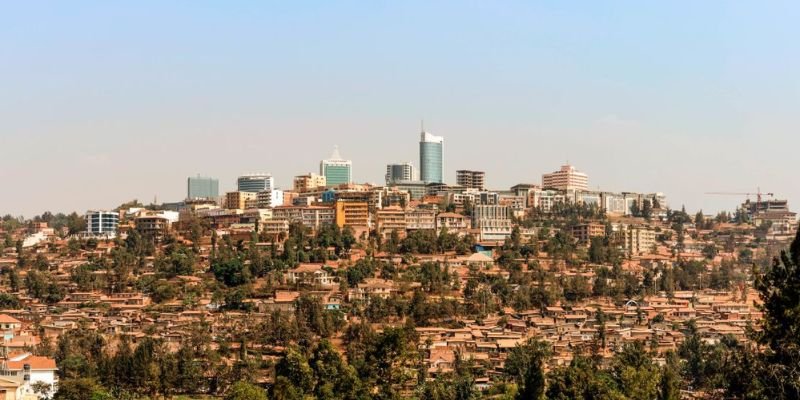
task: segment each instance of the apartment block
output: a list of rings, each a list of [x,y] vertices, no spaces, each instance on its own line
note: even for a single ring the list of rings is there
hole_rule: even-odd
[[[512,215],[511,208],[507,206],[491,205],[479,205],[474,207],[473,214],[473,224],[474,228],[480,231],[480,241],[500,241],[504,240],[510,236],[513,228],[511,219]]]
[[[291,223],[302,223],[303,225],[316,231],[320,229],[323,225],[336,223],[336,215],[334,207],[318,206],[278,206],[273,209],[273,219],[289,221]]]
[[[258,196],[257,192],[249,192],[238,191],[234,192],[230,192],[226,193],[225,204],[226,209],[238,209],[243,210],[249,208],[254,208],[257,206]]]
[[[294,191],[300,193],[305,193],[311,191],[315,191],[323,189],[327,186],[327,180],[325,176],[312,173],[308,173],[308,174],[296,176],[294,177],[293,186]]]
[[[593,237],[604,237],[606,233],[606,227],[602,224],[592,222],[594,223],[588,223],[576,225],[572,227],[571,231],[572,235],[577,241],[581,243],[588,244]]]
[[[394,206],[390,206],[376,211],[376,228],[378,232],[384,239],[390,237],[393,231],[397,231],[400,237],[405,237],[406,227],[407,227],[405,210],[400,207]]]
[[[340,228],[346,226],[365,228],[370,228],[370,218],[369,205],[367,202],[359,201],[348,201],[340,200],[335,203],[335,215],[336,223]]]
[[[463,170],[458,170],[456,173],[456,184],[462,186],[469,189],[485,190],[485,172],[481,171]]]
[[[436,229],[436,210],[428,208],[414,208],[405,210],[406,218],[406,229],[410,231],[413,230],[432,230]]]
[[[588,176],[584,173],[578,171],[574,166],[568,165],[563,165],[560,170],[549,174],[544,174],[542,178],[542,187],[548,189],[554,189],[571,191],[574,190],[588,190]]]

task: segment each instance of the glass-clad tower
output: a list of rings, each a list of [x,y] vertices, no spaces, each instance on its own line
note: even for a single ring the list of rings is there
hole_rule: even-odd
[[[352,182],[352,160],[343,160],[337,147],[335,147],[330,159],[322,160],[320,164],[320,175],[325,176],[327,187],[336,187],[343,184],[348,184]]]
[[[208,177],[202,177],[198,175],[197,177],[188,177],[187,199],[213,199],[219,197],[219,181],[216,179]]]
[[[427,132],[421,132],[420,151],[420,179],[426,183],[443,183],[443,137],[435,136]]]

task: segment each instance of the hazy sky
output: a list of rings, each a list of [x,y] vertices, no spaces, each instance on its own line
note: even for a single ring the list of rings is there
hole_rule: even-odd
[[[232,190],[238,173],[272,172],[280,186],[291,187],[291,176],[316,170],[337,143],[343,156],[353,160],[356,181],[382,183],[386,162],[410,161],[418,165],[419,120],[424,117],[427,130],[445,137],[445,178],[453,183],[457,168],[486,170],[489,187],[502,189],[519,182],[540,183],[541,174],[556,169],[567,160],[588,174],[593,189],[666,192],[672,208],[732,209],[741,198],[706,196],[705,191],[772,191],[800,209],[800,160],[800,2],[674,1],[663,2],[611,1],[279,1],[31,1],[3,2],[0,11],[0,213],[31,216],[43,212],[112,208],[129,199],[175,201],[185,197],[186,177],[198,173],[220,178],[220,190]]]

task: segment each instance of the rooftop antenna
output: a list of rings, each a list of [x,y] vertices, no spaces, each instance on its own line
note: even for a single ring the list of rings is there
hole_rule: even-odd
[[[421,119],[420,124],[421,128],[421,132],[425,133],[424,124],[424,119]]]

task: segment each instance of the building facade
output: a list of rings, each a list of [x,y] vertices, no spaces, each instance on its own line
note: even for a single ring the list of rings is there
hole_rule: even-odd
[[[435,136],[427,132],[421,132],[420,149],[420,172],[421,180],[426,183],[443,183],[443,137]]]
[[[588,191],[588,176],[584,173],[578,171],[574,166],[568,165],[563,165],[560,170],[549,174],[544,174],[542,178],[542,187],[546,189],[554,189],[571,191],[576,190]]]
[[[207,177],[202,177],[198,175],[197,177],[189,177],[187,180],[187,199],[214,199],[219,197],[219,183],[218,179]]]
[[[391,206],[376,211],[376,228],[379,234],[385,239],[389,238],[393,232],[396,232],[400,238],[404,237],[406,232],[406,213],[401,207]]]
[[[357,201],[348,201],[340,200],[335,203],[336,224],[341,228],[345,226],[350,226],[354,228],[369,228],[370,224],[370,218],[369,205],[367,202]]]
[[[320,161],[320,174],[326,178],[326,187],[336,187],[343,184],[348,184],[352,182],[352,160],[344,160],[341,156],[337,147],[335,147],[330,159]]]
[[[460,170],[456,172],[456,184],[464,187],[469,189],[485,190],[485,172],[481,171]]]
[[[240,176],[237,180],[237,191],[242,192],[256,193],[274,189],[274,179],[271,174],[249,174]]]
[[[280,206],[284,204],[284,191],[277,189],[272,190],[257,192],[256,203],[257,208],[270,208]]]
[[[273,209],[273,219],[278,220],[285,220],[291,223],[301,223],[307,227],[317,231],[324,225],[335,224],[335,209],[331,207],[319,206],[281,206]]]
[[[115,237],[119,223],[119,213],[107,211],[88,211],[85,216],[88,234],[92,235],[101,236]]]
[[[302,193],[319,190],[326,187],[327,183],[326,177],[322,175],[318,175],[313,173],[308,173],[308,174],[296,176],[294,178],[293,184],[293,188],[295,192]]]
[[[228,209],[236,209],[243,210],[249,208],[255,208],[257,205],[258,194],[253,192],[235,191],[237,192],[230,192],[226,193],[225,206]]]
[[[417,180],[415,172],[415,169],[411,162],[405,162],[407,163],[393,164],[388,164],[386,173],[385,177],[385,181],[387,186],[393,184],[397,182],[405,182]]]
[[[512,217],[511,208],[507,206],[491,205],[479,205],[474,207],[473,214],[473,226],[480,231],[480,241],[501,241],[511,236],[512,231]]]

